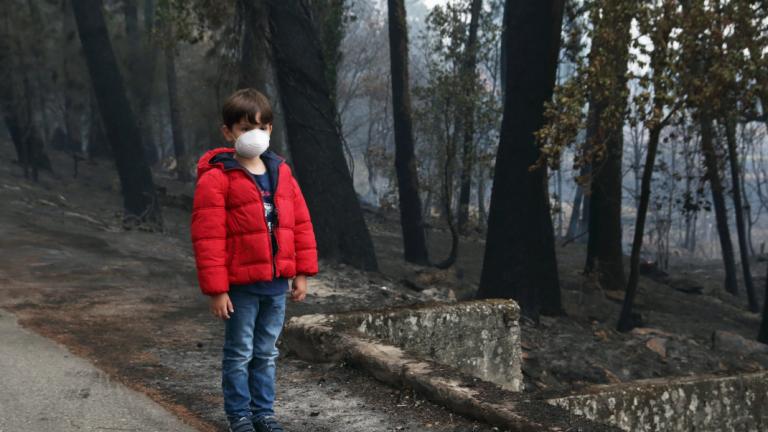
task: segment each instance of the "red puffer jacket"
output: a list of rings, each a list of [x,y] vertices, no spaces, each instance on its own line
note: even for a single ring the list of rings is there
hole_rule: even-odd
[[[205,295],[214,295],[229,291],[229,284],[240,284],[271,280],[276,277],[312,276],[318,272],[316,241],[308,209],[300,188],[284,158],[268,149],[261,156],[270,174],[272,180],[276,225],[273,231],[276,236],[277,250],[273,260],[272,243],[268,232],[261,194],[255,181],[247,170],[234,159],[234,148],[220,147],[207,152],[199,159],[191,222],[191,233],[200,289]]]

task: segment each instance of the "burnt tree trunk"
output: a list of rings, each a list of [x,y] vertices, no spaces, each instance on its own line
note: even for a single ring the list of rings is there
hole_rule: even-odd
[[[758,341],[768,345],[768,274],[766,277],[765,297],[762,314],[762,318],[758,336]]]
[[[580,222],[579,227],[579,240],[583,243],[588,242],[589,234],[590,208],[591,196],[589,195],[584,195],[582,203],[582,209]]]
[[[280,154],[286,155],[284,117],[274,73],[274,62],[270,55],[270,49],[268,44],[269,34],[269,25],[266,6],[262,0],[239,0],[238,4],[244,17],[239,69],[238,88],[254,88],[260,91],[270,99],[273,112],[273,130],[270,140],[270,148]]]
[[[145,0],[143,6],[143,15],[144,29],[140,32],[139,23],[138,4],[140,0],[126,0],[124,9],[126,20],[126,37],[128,41],[128,59],[126,73],[126,86],[142,138],[145,159],[149,165],[155,164],[160,156],[160,150],[156,143],[152,127],[149,109],[155,87],[156,71],[160,50],[154,34],[155,20],[155,0]]]
[[[142,81],[136,92],[138,109],[137,121],[144,140],[144,147],[148,152],[145,156],[147,161],[150,165],[157,162],[158,150],[152,128],[150,108],[152,101],[157,66],[160,55],[160,49],[154,35],[156,5],[155,0],[145,0],[143,9],[144,17],[144,41],[142,55],[142,59],[139,70]]]
[[[124,18],[125,32],[128,38],[127,42],[128,48],[128,56],[129,63],[126,67],[131,68],[135,66],[134,62],[139,59],[140,38],[138,37],[139,31],[138,4],[137,5],[138,0],[123,0],[122,2]]]
[[[464,112],[460,120],[463,133],[462,160],[462,168],[460,180],[458,223],[458,232],[466,233],[469,216],[469,207],[472,173],[474,167],[475,153],[474,135],[475,131],[474,117],[475,111],[475,99],[477,83],[476,72],[479,18],[482,7],[482,0],[472,0],[470,24],[465,49],[464,59],[460,73],[461,81],[465,86],[464,96],[469,98],[465,103]]]
[[[632,309],[639,279],[639,264],[643,241],[645,224],[651,192],[651,183],[660,134],[662,126],[659,124],[651,129],[649,135],[649,139],[645,163],[643,168],[635,229],[630,260],[630,272],[629,279],[618,323],[618,330],[624,332],[631,330],[634,326],[632,315]]]
[[[397,178],[400,209],[400,218],[404,247],[404,258],[407,262],[423,265],[429,264],[428,253],[426,245],[419,192],[419,182],[414,150],[411,101],[410,94],[408,64],[408,40],[405,9],[403,0],[388,0],[388,19],[390,50],[393,115],[395,138],[395,167]]]
[[[318,36],[322,47],[326,70],[325,74],[328,84],[331,97],[335,104],[337,103],[338,64],[340,63],[342,54],[340,49],[342,40],[344,35],[344,5],[347,0],[314,0],[308,4],[313,5],[312,15],[318,31]]]
[[[591,191],[589,201],[589,237],[587,243],[586,273],[596,272],[603,289],[624,290],[626,285],[623,261],[621,216],[622,198],[622,165],[624,112],[627,104],[627,87],[626,76],[630,39],[631,8],[620,2],[606,2],[602,16],[595,25],[595,34],[590,54],[590,64],[595,67],[598,80],[589,87],[589,108],[587,134],[587,144],[595,156],[591,162]]]
[[[738,291],[734,253],[729,230],[727,213],[722,182],[720,177],[718,158],[715,148],[712,126],[714,116],[709,100],[702,96],[707,94],[707,89],[712,85],[709,81],[712,74],[712,60],[708,45],[714,44],[709,38],[711,32],[707,31],[709,23],[703,8],[705,4],[697,1],[681,0],[683,13],[690,18],[684,22],[688,26],[682,30],[701,37],[683,39],[681,59],[688,69],[681,76],[685,79],[687,99],[695,114],[695,121],[700,125],[701,146],[706,172],[705,176],[710,184],[725,271],[725,290],[735,295]]]
[[[73,9],[86,61],[106,133],[114,155],[119,177],[121,182],[125,213],[123,222],[126,226],[146,224],[155,229],[162,229],[162,218],[151,173],[144,157],[140,131],[127,98],[126,91],[112,48],[103,15],[101,0],[79,0],[71,2]]]
[[[181,181],[186,181],[190,180],[187,164],[180,107],[179,106],[175,55],[175,44],[167,39],[165,49],[165,62],[167,87],[173,146],[176,163],[177,178]],[[171,38],[172,32],[169,27],[166,34]],[[164,23],[165,26],[170,26],[172,23]]]
[[[750,311],[755,312],[759,312],[760,308],[755,293],[750,267],[750,256],[743,210],[740,173],[737,150],[736,137],[736,129],[735,120],[731,114],[725,119],[726,137],[728,152],[728,157],[731,173],[732,193],[741,261],[744,281]]]
[[[167,0],[161,2],[161,7],[167,12],[168,18],[161,23],[164,39],[165,74],[168,97],[168,103],[173,149],[176,162],[175,168],[178,180],[183,181],[189,181],[191,178],[188,167],[187,160],[182,123],[181,110],[179,105],[177,76],[176,67],[176,45],[174,28],[174,24],[170,16],[170,6]]]
[[[437,268],[442,269],[446,269],[454,265],[458,256],[459,239],[460,235],[454,218],[453,199],[453,189],[454,183],[452,174],[455,163],[456,151],[456,141],[459,135],[455,133],[446,133],[444,142],[445,148],[445,156],[442,167],[442,180],[440,186],[440,200],[442,204],[442,215],[445,219],[451,236],[451,245],[447,257],[443,260],[432,264]]]
[[[503,39],[506,44],[506,70],[503,120],[494,176],[488,224],[487,240],[479,290],[477,294],[479,298],[513,298],[519,302],[523,315],[537,320],[540,312],[546,314],[562,313],[553,231],[547,188],[547,177],[544,169],[528,170],[538,160],[540,152],[533,133],[544,124],[544,103],[552,98],[558,59],[563,12],[563,0],[524,2],[506,0]]]
[[[3,66],[0,70],[0,110],[12,141],[15,148],[18,162],[23,167],[25,178],[33,178],[36,182],[38,169],[52,170],[51,164],[44,150],[44,142],[38,127],[34,124],[28,74],[28,66],[23,63],[24,47],[15,35],[8,32],[9,28],[0,28],[0,62]],[[0,7],[0,13],[11,13],[4,7]]]
[[[577,182],[576,186],[577,190],[574,197],[574,201],[571,218],[569,225],[567,238],[571,240],[578,241],[585,244],[588,239],[589,220],[590,195],[585,192],[585,186]],[[580,178],[588,178],[591,174],[591,167],[588,163],[585,158],[582,162],[579,172]],[[581,151],[585,154],[589,151],[586,147]]]
[[[1,108],[3,118],[16,151],[17,159],[18,163],[23,167],[25,178],[31,178],[37,182],[37,173],[40,168],[51,171],[52,169],[49,159],[43,150],[43,143],[42,139],[31,124],[26,120],[21,118],[17,110],[2,101],[2,105],[7,105]]]
[[[89,93],[89,126],[88,139],[86,147],[88,158],[92,160],[95,158],[112,158],[112,153],[108,143],[101,115],[98,108],[98,104],[93,89]]]
[[[718,166],[718,157],[715,150],[711,116],[705,111],[700,113],[701,141],[702,153],[704,157],[706,170],[706,177],[709,181],[715,212],[717,226],[725,270],[725,289],[735,295],[738,291],[734,253],[728,225],[728,219],[723,187]]]
[[[337,123],[336,108],[332,101],[324,73],[325,65],[315,26],[311,19],[310,6],[304,1],[283,2],[276,0],[267,0],[271,46],[285,117],[288,141],[297,179],[300,183],[311,214],[320,257],[343,262],[364,270],[376,270],[378,266],[373,246],[343,153],[340,128]]]
[[[479,218],[478,227],[481,233],[486,228],[487,222],[487,215],[485,201],[485,184],[486,176],[483,170],[478,170],[477,179],[477,194],[478,216]]]
[[[268,65],[268,47],[266,41],[268,22],[265,7],[262,1],[254,0],[239,0],[238,4],[243,14],[243,27],[239,69],[238,88],[244,88],[251,87],[263,92],[266,90],[266,73]]]
[[[654,89],[653,108],[649,119],[643,122],[649,129],[649,138],[645,162],[639,187],[639,197],[636,197],[638,207],[630,261],[630,275],[617,327],[619,331],[625,332],[630,330],[637,324],[633,318],[632,310],[640,274],[639,262],[643,243],[646,218],[651,195],[651,184],[661,132],[677,108],[675,106],[663,120],[662,116],[665,108],[665,96],[668,92],[666,77],[669,59],[668,44],[670,33],[672,29],[672,19],[674,12],[672,2],[667,2],[662,5],[663,16],[647,30],[651,35],[651,41],[656,48],[650,55]],[[637,165],[639,165],[639,151],[635,151]]]
[[[577,185],[575,193],[570,217],[567,231],[566,238],[570,239],[574,239],[580,234],[578,230],[580,223],[581,210],[582,206],[583,198],[583,192],[581,187]]]
[[[61,49],[63,54],[61,67],[63,79],[64,109],[64,124],[67,136],[67,150],[73,153],[73,158],[77,159],[82,151],[82,121],[87,111],[88,97],[88,88],[82,85],[88,83],[79,79],[82,57],[74,18],[70,12],[69,0],[61,3],[62,28]]]
[[[76,94],[68,89],[64,89],[64,120],[68,146],[67,150],[74,154],[82,151],[82,141],[81,137],[82,133],[81,124],[82,115],[84,108],[80,100],[81,95]]]

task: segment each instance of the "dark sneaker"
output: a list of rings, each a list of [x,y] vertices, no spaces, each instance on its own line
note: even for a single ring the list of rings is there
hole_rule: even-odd
[[[254,426],[250,418],[246,417],[242,417],[235,421],[230,423],[229,432],[254,432]]]
[[[253,418],[253,425],[257,432],[284,432],[282,425],[278,422],[274,416],[262,416]]]

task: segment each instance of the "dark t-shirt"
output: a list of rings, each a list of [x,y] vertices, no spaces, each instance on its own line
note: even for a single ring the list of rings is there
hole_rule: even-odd
[[[276,218],[274,207],[273,193],[269,175],[267,171],[263,174],[251,174],[257,184],[262,196],[263,205],[272,244],[273,259],[277,248],[275,236],[273,228]],[[272,295],[281,294],[288,290],[288,278],[279,277],[270,281],[261,281],[248,284],[239,285],[231,284],[230,289],[244,290],[256,294],[267,294]]]

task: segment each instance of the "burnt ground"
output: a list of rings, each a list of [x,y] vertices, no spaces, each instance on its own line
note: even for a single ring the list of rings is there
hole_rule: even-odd
[[[166,188],[170,197],[163,208],[166,233],[120,230],[121,204],[117,176],[110,161],[82,162],[77,180],[72,178],[72,161],[63,153],[51,152],[56,174],[43,173],[38,184],[24,179],[21,168],[7,161],[0,165],[0,288],[3,292],[0,306],[17,314],[20,324],[62,343],[121,382],[148,395],[202,431],[225,430],[219,376],[223,324],[208,313],[206,299],[198,291],[188,230],[189,212],[183,208],[192,186],[179,184],[163,173],[156,172],[156,182]],[[718,329],[753,339],[759,325],[759,316],[745,311],[744,300],[720,292],[722,276],[718,262],[690,262],[672,269],[669,277],[642,278],[637,310],[642,314],[645,327],[627,335],[614,331],[622,293],[603,291],[580,274],[584,247],[573,244],[557,248],[567,317],[544,317],[539,324],[523,321],[524,369],[527,391],[562,392],[595,383],[618,382],[649,377],[752,371],[768,367],[768,356],[746,345],[742,351],[712,347],[712,333]],[[496,429],[454,414],[405,390],[393,389],[344,364],[313,364],[282,354],[278,362],[278,392],[275,410],[290,431],[356,431],[490,431]],[[463,237],[457,266],[448,271],[424,270],[402,264],[400,232],[396,212],[366,212],[381,272],[364,272],[320,260],[320,274],[310,279],[307,300],[288,304],[287,316],[470,298],[479,280],[484,242],[481,233]],[[447,252],[450,239],[445,231],[430,230],[430,248],[438,261]],[[755,281],[762,297],[766,280],[758,275]],[[764,263],[754,265],[754,275],[764,274]],[[0,142],[5,154],[12,154],[10,143]]]

